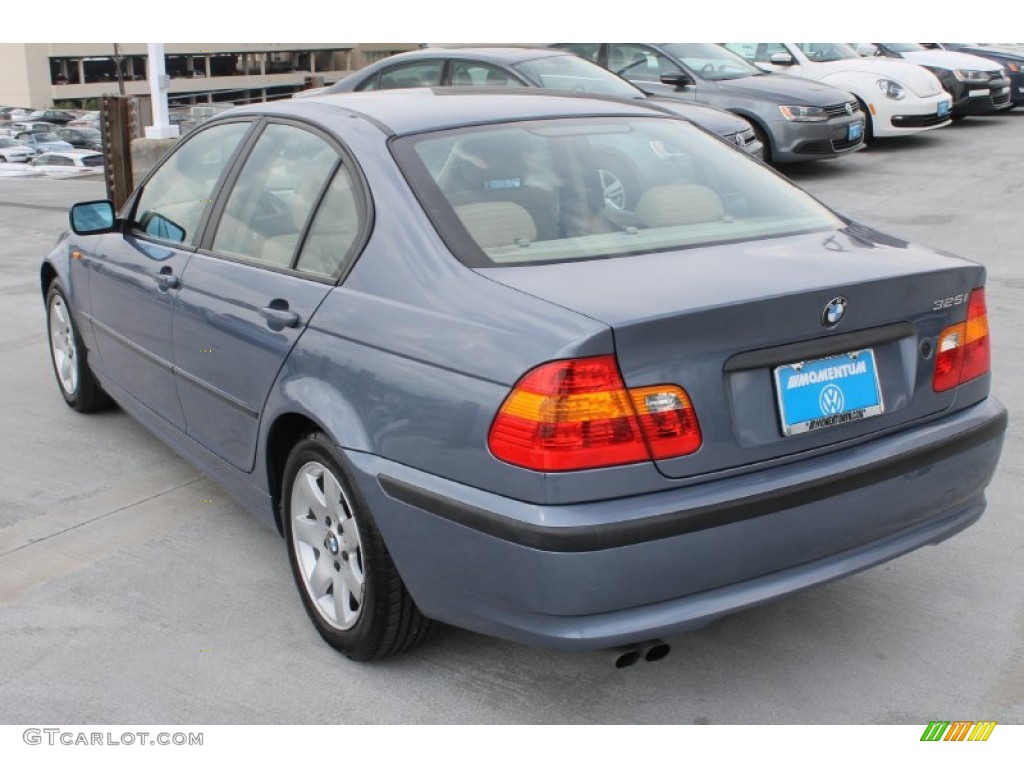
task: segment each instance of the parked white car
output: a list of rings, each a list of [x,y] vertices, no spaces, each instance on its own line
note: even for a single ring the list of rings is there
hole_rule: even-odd
[[[941,49],[929,49],[917,43],[862,43],[856,49],[860,55],[900,59],[925,67],[938,77],[944,88],[953,98],[952,117],[956,119],[963,116],[995,113],[1011,107],[1011,81],[1000,63],[976,55]]]
[[[4,162],[26,162],[32,159],[36,153],[30,148],[18,141],[8,136],[0,136],[0,158]]]
[[[86,150],[44,152],[30,162],[33,167],[43,167],[43,170],[76,173],[99,169],[103,168],[104,162],[102,153]]]
[[[923,67],[908,62],[884,58],[863,58],[847,43],[726,43],[727,47],[767,71],[780,72],[821,82],[851,92],[856,96],[867,119],[868,136],[881,137],[907,135],[948,125],[951,121],[952,99],[935,75]]]

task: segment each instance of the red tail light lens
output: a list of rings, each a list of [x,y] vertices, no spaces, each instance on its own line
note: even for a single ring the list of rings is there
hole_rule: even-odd
[[[945,328],[939,338],[932,388],[937,392],[945,391],[982,375],[990,370],[990,341],[984,288],[978,288],[972,292],[969,303],[967,321]]]
[[[627,390],[619,373],[615,357],[610,355],[548,363],[535,368],[524,376],[505,400],[492,425],[489,436],[489,447],[496,457],[509,463],[540,471],[566,471],[624,464],[691,453],[700,447],[701,435],[692,405],[684,390],[673,386],[661,386]]]

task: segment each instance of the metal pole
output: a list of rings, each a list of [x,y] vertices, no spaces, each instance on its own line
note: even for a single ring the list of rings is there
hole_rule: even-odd
[[[145,128],[145,136],[149,139],[158,139],[175,138],[179,136],[179,127],[169,123],[168,114],[167,94],[169,81],[165,71],[164,54],[164,45],[159,43],[147,43],[149,66],[149,79],[152,101],[153,125]]]

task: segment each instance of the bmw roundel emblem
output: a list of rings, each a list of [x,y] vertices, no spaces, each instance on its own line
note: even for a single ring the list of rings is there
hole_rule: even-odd
[[[831,328],[838,324],[845,314],[847,303],[847,299],[843,296],[839,296],[830,300],[825,307],[822,314],[821,319],[822,324],[827,328]]]

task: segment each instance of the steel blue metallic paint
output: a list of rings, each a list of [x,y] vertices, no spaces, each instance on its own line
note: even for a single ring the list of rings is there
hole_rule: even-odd
[[[920,345],[966,315],[965,304],[939,310],[906,297],[960,295],[985,282],[982,267],[855,226],[824,232],[629,257],[509,268],[468,269],[449,252],[388,150],[393,135],[487,121],[595,114],[653,115],[642,107],[526,92],[511,95],[435,94],[428,91],[327,97],[241,108],[235,114],[296,118],[337,136],[365,182],[372,225],[362,251],[337,285],[280,268],[261,268],[214,253],[179,251],[121,231],[99,236],[66,235],[46,259],[41,275],[64,285],[102,386],[126,411],[226,488],[243,506],[269,524],[277,524],[282,458],[281,425],[309,423],[329,436],[370,510],[408,590],[425,615],[463,627],[552,648],[599,648],[695,628],[730,612],[847,575],[947,537],[978,519],[1001,448],[1007,413],[989,393],[989,374],[943,393],[930,389],[934,359]],[[628,387],[677,381],[692,397],[705,442],[693,456],[576,472],[539,473],[500,462],[487,451],[487,430],[507,394],[526,371],[548,360],[614,354]],[[771,367],[865,347],[874,348],[887,412],[861,422],[790,438],[780,434]],[[840,291],[851,300],[840,332],[821,329],[822,307]],[[283,298],[300,318],[297,327],[272,327],[258,309]],[[181,285],[163,288],[155,275],[169,266]]]

